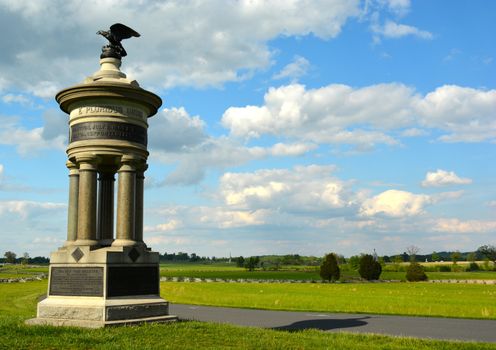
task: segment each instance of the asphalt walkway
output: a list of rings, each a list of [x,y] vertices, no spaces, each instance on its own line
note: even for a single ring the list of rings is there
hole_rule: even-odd
[[[482,320],[424,317],[414,317],[358,314],[299,312],[275,311],[203,306],[176,304],[170,304],[170,314],[176,315],[183,320],[195,320],[208,322],[227,323],[236,325],[287,330],[318,329],[329,332],[337,332],[341,331],[363,333],[372,333],[399,336],[467,341],[496,342],[496,320]]]

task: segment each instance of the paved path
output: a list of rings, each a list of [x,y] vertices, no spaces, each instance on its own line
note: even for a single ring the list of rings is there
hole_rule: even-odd
[[[171,304],[170,313],[182,319],[234,324],[238,325],[271,328],[279,330],[295,330],[311,328],[332,332],[339,331],[373,333],[401,336],[469,341],[496,342],[496,320],[475,320],[446,318],[414,317],[356,314],[341,314],[306,312],[290,312],[201,306],[178,304]]]

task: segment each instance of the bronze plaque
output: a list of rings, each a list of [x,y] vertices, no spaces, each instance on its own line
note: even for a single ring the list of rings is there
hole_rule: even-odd
[[[104,121],[95,121],[93,122],[86,122],[73,125],[70,131],[70,142],[73,142],[85,140],[106,139],[123,140],[137,143],[147,146],[147,129],[141,126],[127,123]]]
[[[50,295],[67,296],[103,296],[103,267],[52,267],[50,277]]]
[[[159,295],[159,273],[158,266],[110,266],[107,271],[107,296],[110,297],[139,295]]]

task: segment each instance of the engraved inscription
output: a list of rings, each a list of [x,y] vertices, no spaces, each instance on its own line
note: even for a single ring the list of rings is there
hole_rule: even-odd
[[[111,297],[137,295],[159,295],[159,277],[158,266],[113,266],[108,268],[107,277],[107,296]]]
[[[146,128],[137,125],[126,123],[102,121],[98,121],[96,122],[88,122],[76,124],[71,127],[70,138],[70,142],[74,142],[83,140],[102,139],[107,139],[122,140],[139,143],[146,146],[147,144],[147,132]]]
[[[77,114],[80,116],[91,114],[100,113],[113,114],[117,114],[136,117],[141,119],[144,118],[144,112],[136,108],[116,105],[104,105],[100,106],[91,106],[81,107],[77,109]]]
[[[52,267],[50,278],[50,295],[69,296],[103,296],[103,267]]]

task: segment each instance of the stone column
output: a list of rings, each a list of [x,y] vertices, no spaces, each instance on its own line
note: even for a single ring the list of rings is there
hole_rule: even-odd
[[[113,240],[113,226],[114,204],[114,172],[110,170],[99,172],[99,192],[98,196],[97,227],[97,236],[100,241],[98,245],[105,246],[110,246]]]
[[[118,171],[118,193],[116,235],[116,239],[112,244],[112,246],[127,246],[136,245],[135,236],[135,214],[136,192],[136,166],[134,160],[129,157],[123,156],[121,160],[121,165]]]
[[[144,178],[145,180],[144,173],[149,165],[146,164],[141,164],[137,171],[136,178],[136,202],[135,225],[135,239],[139,245],[146,245],[143,241],[143,224],[144,214],[143,216],[144,208]]]
[[[78,205],[77,237],[76,245],[95,245],[99,242],[96,239],[96,220],[97,198],[97,158],[93,156],[84,156],[76,158],[79,165],[79,182]]]
[[[78,205],[79,183],[79,171],[75,163],[67,161],[66,165],[69,170],[69,190],[68,213],[67,239],[64,245],[69,246],[74,244],[77,238],[78,211]]]

